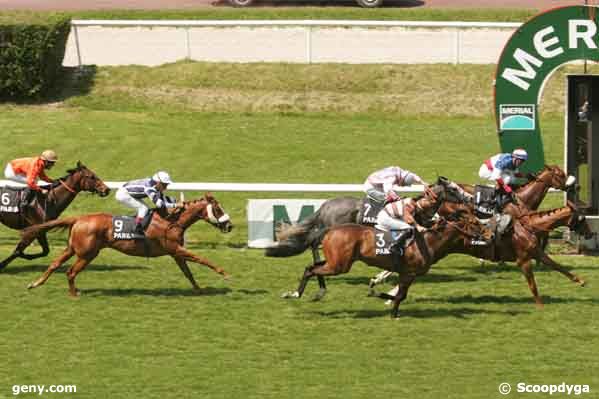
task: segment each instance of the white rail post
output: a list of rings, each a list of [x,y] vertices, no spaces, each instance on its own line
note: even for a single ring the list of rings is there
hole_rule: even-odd
[[[306,26],[306,62],[309,64],[313,63],[312,62],[312,30],[311,26]]]
[[[78,62],[78,68],[81,68],[82,66],[81,54],[80,49],[79,39],[77,25],[73,25],[73,31],[75,39],[76,50]]]
[[[460,44],[461,39],[460,28],[456,28],[455,39],[455,54],[454,63],[455,65],[460,64],[460,52],[461,42]]]
[[[190,39],[190,28],[188,27],[185,29],[186,33],[186,38],[187,56],[187,60],[190,60],[191,58]]]

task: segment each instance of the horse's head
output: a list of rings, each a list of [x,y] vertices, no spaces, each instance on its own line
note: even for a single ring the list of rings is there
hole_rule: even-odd
[[[573,202],[567,200],[567,206],[573,211],[568,222],[568,228],[573,231],[582,236],[586,239],[591,239],[594,235],[587,221],[585,215],[581,214],[579,210]]]
[[[68,175],[64,179],[59,179],[67,188],[71,190],[84,191],[98,194],[102,197],[106,197],[110,193],[110,189],[105,184],[93,171],[89,169],[78,160],[76,168],[67,170]]]
[[[559,190],[566,191],[574,187],[574,183],[576,182],[576,178],[573,176],[567,176],[565,172],[557,165],[545,165],[543,169],[536,174],[529,174],[530,179],[534,182],[542,182],[546,186]]]
[[[184,224],[190,220],[192,224],[196,220],[203,219],[210,224],[220,229],[224,233],[229,233],[233,229],[233,225],[228,214],[224,210],[220,204],[211,193],[206,193],[204,197],[198,200],[184,202],[182,211],[179,216],[179,220]]]
[[[420,219],[431,219],[437,212],[442,203],[446,201],[457,203],[463,203],[467,202],[464,191],[455,183],[443,177],[439,177],[434,185],[426,186],[423,195],[415,199],[417,206],[417,210],[422,211],[420,214]]]

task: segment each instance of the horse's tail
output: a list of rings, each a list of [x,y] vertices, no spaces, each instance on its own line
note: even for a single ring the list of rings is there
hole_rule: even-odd
[[[320,223],[319,219],[320,211],[317,211],[298,224],[292,225],[283,225],[277,233],[278,243],[277,245],[266,249],[265,255],[269,257],[289,257],[303,253],[306,249],[318,242],[321,236],[317,228]]]
[[[48,222],[28,227],[21,231],[21,235],[23,240],[32,240],[36,238],[41,234],[55,229],[66,229],[70,227],[77,222],[78,218],[76,217],[69,217]]]

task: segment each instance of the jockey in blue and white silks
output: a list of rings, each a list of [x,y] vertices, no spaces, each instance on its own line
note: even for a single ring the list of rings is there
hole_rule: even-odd
[[[140,230],[142,220],[146,215],[149,209],[146,204],[141,200],[144,198],[149,198],[157,208],[174,208],[179,205],[167,197],[163,193],[172,182],[169,174],[163,171],[159,171],[150,178],[146,178],[127,182],[117,190],[115,197],[122,204],[126,206],[137,210],[136,219],[136,224]]]
[[[376,171],[369,175],[364,184],[364,192],[371,198],[382,203],[386,201],[395,201],[399,199],[399,196],[393,190],[393,185],[402,186],[409,186],[415,184],[427,185],[419,176],[414,173],[396,166],[392,166]]]
[[[498,188],[502,188],[505,192],[509,194],[513,191],[510,185],[516,177],[522,177],[522,175],[518,169],[528,158],[527,152],[523,149],[516,149],[511,153],[500,153],[484,161],[479,170],[479,176],[480,178],[496,182]]]

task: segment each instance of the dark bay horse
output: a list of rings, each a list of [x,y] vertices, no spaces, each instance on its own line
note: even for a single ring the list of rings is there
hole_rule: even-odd
[[[297,297],[301,297],[308,281],[313,276],[321,276],[336,275],[349,272],[354,262],[358,261],[390,271],[399,272],[400,280],[399,290],[393,300],[392,318],[398,316],[400,302],[407,296],[408,289],[416,277],[427,273],[433,264],[448,254],[461,247],[463,242],[487,236],[489,232],[480,224],[473,214],[465,212],[459,212],[454,216],[437,220],[432,228],[422,233],[418,232],[415,238],[406,248],[399,270],[395,270],[390,256],[376,255],[376,230],[372,227],[354,224],[348,224],[333,227],[327,231],[322,240],[322,249],[326,260],[317,263],[307,268],[304,273],[297,292]]]
[[[459,252],[477,257],[494,261],[505,261],[516,262],[527,280],[531,292],[537,305],[542,308],[543,304],[539,296],[537,287],[532,268],[532,260],[536,260],[558,271],[574,282],[582,286],[586,283],[576,275],[571,273],[549,257],[543,250],[543,244],[551,230],[560,226],[566,226],[589,239],[593,234],[584,217],[572,202],[568,201],[567,206],[550,210],[532,212],[517,218],[514,222],[512,233],[504,234],[497,243],[485,246],[471,246],[466,243],[455,250]]]
[[[0,213],[0,220],[5,226],[19,231],[29,226],[40,224],[47,221],[56,219],[71,203],[81,191],[96,193],[105,198],[111,191],[98,176],[79,161],[76,168],[67,170],[67,175],[57,180],[48,191],[45,201],[37,202],[37,206],[24,208],[24,215],[20,213]],[[21,240],[16,247],[12,254],[0,263],[0,271],[16,258],[21,258],[29,260],[47,256],[49,252],[48,242],[45,234],[41,234],[36,237],[42,248],[42,252],[38,254],[25,254],[24,250],[30,245],[33,240],[27,241]]]
[[[58,220],[30,227],[23,231],[23,238],[30,240],[53,229],[70,228],[68,246],[59,257],[55,259],[43,275],[27,287],[34,288],[44,284],[53,272],[74,255],[78,258],[67,272],[70,296],[77,296],[78,292],[75,286],[75,277],[105,248],[111,248],[128,255],[143,257],[155,257],[170,255],[196,291],[200,289],[187,265],[187,261],[205,265],[223,276],[228,277],[227,273],[207,259],[192,253],[184,247],[184,233],[189,226],[202,219],[226,233],[230,232],[233,226],[228,216],[218,202],[211,194],[207,193],[203,198],[183,203],[183,207],[171,213],[153,214],[151,222],[146,231],[146,240],[113,240],[112,215],[104,213],[92,214]]]

